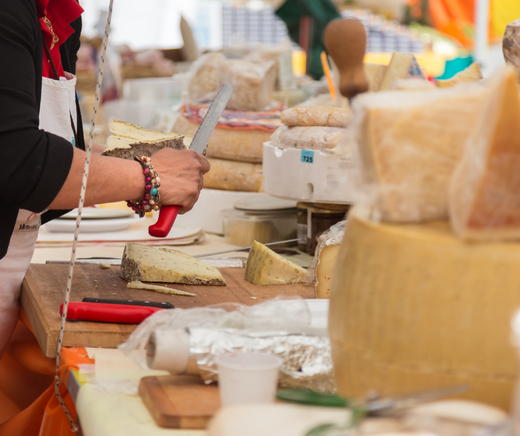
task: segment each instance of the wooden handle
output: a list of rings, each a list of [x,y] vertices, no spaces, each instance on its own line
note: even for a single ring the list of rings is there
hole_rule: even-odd
[[[364,72],[363,64],[367,41],[366,32],[363,25],[359,20],[347,18],[348,19],[336,19],[330,22],[326,27],[324,33],[324,44],[328,53],[338,68],[340,73],[340,81],[339,90],[342,95],[350,99],[360,93],[367,92],[369,88],[369,84]]]

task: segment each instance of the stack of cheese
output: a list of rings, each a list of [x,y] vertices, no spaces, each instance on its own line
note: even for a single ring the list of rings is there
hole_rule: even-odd
[[[330,107],[310,106],[302,106],[288,109],[282,112],[281,119],[283,125],[275,131],[271,138],[271,142],[278,147],[283,149],[290,148],[296,148],[314,150],[329,151],[333,149],[338,145],[344,134],[349,120],[349,110],[345,109]]]
[[[352,109],[359,112],[359,146],[365,178],[372,190],[373,198],[369,209],[358,206],[351,210],[332,280],[329,330],[339,391],[346,397],[361,396],[374,389],[384,395],[454,385],[468,385],[472,388],[463,396],[509,409],[514,385],[518,376],[518,353],[510,342],[511,319],[520,306],[520,101],[516,71],[507,68],[485,85],[457,85],[450,90],[360,96]]]

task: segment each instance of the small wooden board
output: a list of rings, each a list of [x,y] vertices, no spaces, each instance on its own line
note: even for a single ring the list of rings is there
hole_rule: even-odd
[[[302,284],[267,286],[256,286],[244,280],[245,269],[237,268],[220,269],[228,286],[168,285],[169,287],[193,293],[196,297],[179,296],[160,293],[153,291],[128,289],[126,281],[119,277],[119,266],[103,269],[95,265],[76,265],[72,282],[71,301],[81,302],[84,297],[119,298],[172,302],[176,308],[200,307],[227,302],[251,305],[280,296],[300,296],[306,299],[315,298],[313,285]],[[59,308],[64,300],[68,270],[68,264],[31,264],[24,279],[22,287],[21,301],[41,347],[46,357],[55,357],[60,326]],[[93,322],[67,321],[63,344],[67,347],[92,347],[115,348],[127,339],[137,326],[132,324],[99,323]]]
[[[154,376],[142,378],[139,385],[139,394],[159,427],[183,429],[205,429],[209,420],[217,411],[220,407],[219,389],[216,384],[206,385],[199,376],[179,375],[181,376]]]

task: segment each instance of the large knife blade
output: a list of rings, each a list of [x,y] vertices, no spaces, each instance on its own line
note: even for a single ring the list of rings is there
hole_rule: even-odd
[[[205,155],[207,147],[208,141],[233,92],[232,86],[227,83],[224,83],[216,96],[197,131],[189,148],[199,153]],[[149,227],[149,234],[154,237],[166,237],[169,233],[177,216],[179,210],[179,206],[175,205],[161,207],[157,222]]]

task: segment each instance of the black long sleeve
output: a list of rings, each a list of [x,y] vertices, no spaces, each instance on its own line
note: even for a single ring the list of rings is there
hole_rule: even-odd
[[[0,174],[0,258],[5,255],[14,226],[19,209],[26,209],[35,212],[41,212],[52,202],[65,182],[71,166],[73,154],[73,148],[67,140],[39,129],[39,115],[42,81],[41,77],[43,57],[42,52],[42,37],[36,7],[34,0],[21,0],[9,1],[5,0],[0,2],[0,146],[3,164]],[[62,63],[65,70],[74,73],[75,69],[76,53],[79,46],[79,32],[82,27],[80,20],[72,24],[76,32],[59,48],[63,58]],[[78,112],[78,125],[82,124]]]

